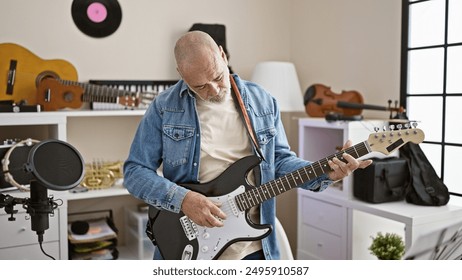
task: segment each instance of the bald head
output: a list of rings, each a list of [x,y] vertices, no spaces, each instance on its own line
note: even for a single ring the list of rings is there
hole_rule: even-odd
[[[220,102],[225,94],[229,91],[230,85],[228,64],[226,55],[221,47],[219,47],[210,35],[201,31],[191,31],[179,38],[175,46],[174,52],[177,65],[177,70],[183,79],[188,85],[191,90],[204,100],[215,101]]]
[[[217,56],[219,57],[221,53],[221,49],[220,48],[209,34],[201,31],[191,31],[180,37],[176,43],[174,51],[177,67],[181,74],[188,66],[197,65],[202,62],[202,63],[206,62],[209,63]]]

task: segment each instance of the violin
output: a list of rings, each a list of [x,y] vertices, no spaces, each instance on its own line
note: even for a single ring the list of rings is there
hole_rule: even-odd
[[[333,114],[343,116],[357,116],[361,115],[363,109],[369,109],[403,113],[404,109],[397,106],[397,102],[395,102],[395,108],[391,107],[392,100],[388,100],[388,107],[364,104],[362,95],[357,91],[353,90],[347,91],[343,91],[340,93],[336,93],[331,90],[331,88],[321,84],[314,84],[307,89],[304,95],[304,102],[306,113],[312,117],[324,117],[330,114]]]

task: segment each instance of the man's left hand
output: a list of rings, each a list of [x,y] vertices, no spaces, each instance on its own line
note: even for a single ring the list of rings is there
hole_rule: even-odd
[[[328,173],[329,178],[333,181],[336,181],[348,176],[355,170],[359,168],[364,169],[372,163],[372,160],[357,160],[352,156],[346,153],[341,156],[348,162],[345,162],[337,158],[333,158],[333,159],[328,161],[329,166],[333,170]],[[351,142],[352,141],[348,140],[343,147],[342,150],[344,150],[351,146]]]

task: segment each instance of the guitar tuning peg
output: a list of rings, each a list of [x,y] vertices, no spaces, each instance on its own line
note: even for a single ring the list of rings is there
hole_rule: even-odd
[[[418,124],[417,122],[413,122],[412,125],[412,126],[414,129],[417,128]]]
[[[383,126],[382,130],[385,131],[387,131],[387,127],[385,126]]]
[[[396,126],[398,130],[398,136],[401,136],[402,134],[401,130],[402,128],[402,124],[397,124],[397,126]]]
[[[394,135],[393,131],[394,133],[395,124],[394,126],[393,124],[389,126],[390,134],[391,137],[395,136]]]
[[[380,130],[378,127],[374,127],[374,131],[377,132]]]

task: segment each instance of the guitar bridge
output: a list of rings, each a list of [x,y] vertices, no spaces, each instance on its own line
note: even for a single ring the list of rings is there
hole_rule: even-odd
[[[180,223],[182,226],[185,234],[189,241],[191,241],[197,238],[198,234],[198,230],[196,224],[190,220],[187,216],[184,216],[179,219]]]
[[[14,87],[16,74],[17,60],[10,60],[10,66],[8,72],[8,77],[7,81],[6,94],[8,95],[12,95],[13,93],[13,89]]]

